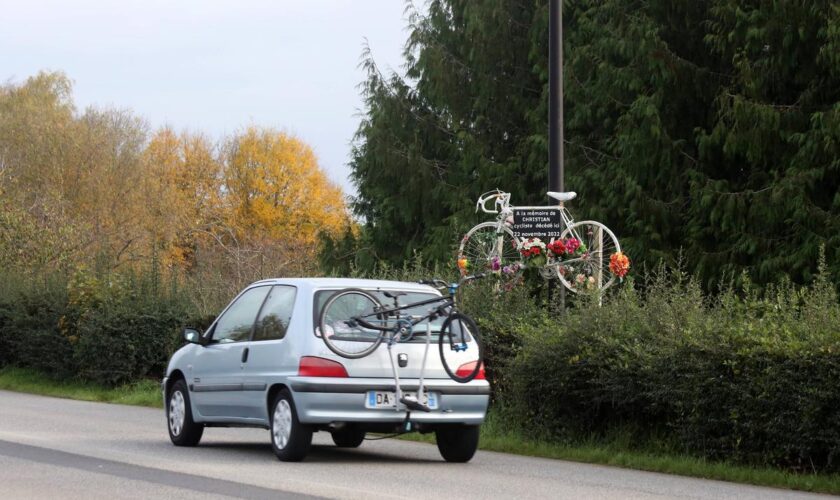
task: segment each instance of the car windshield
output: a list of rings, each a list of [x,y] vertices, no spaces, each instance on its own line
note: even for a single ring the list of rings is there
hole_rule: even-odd
[[[348,322],[351,318],[361,316],[370,323],[376,324],[377,320],[372,309],[372,303],[362,294],[346,294],[332,303],[327,313],[326,322],[329,329],[328,334],[334,336],[334,340],[351,341],[373,341],[382,333],[378,330],[366,328]],[[320,337],[320,317],[324,304],[339,290],[322,290],[315,293],[314,322],[316,335]],[[442,301],[404,309],[399,312],[401,318],[411,319],[415,321],[429,314],[430,310],[441,305]],[[437,294],[419,292],[401,292],[398,302],[401,306],[433,299],[440,298]],[[414,326],[411,342],[426,342],[425,337],[429,322],[424,321]],[[379,290],[366,290],[372,295],[386,308],[392,308],[395,300],[384,295],[385,291]],[[431,322],[432,341],[436,341],[445,317],[436,319]]]

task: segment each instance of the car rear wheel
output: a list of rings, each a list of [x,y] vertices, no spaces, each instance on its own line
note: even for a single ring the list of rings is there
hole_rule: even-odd
[[[360,446],[364,440],[366,434],[364,431],[352,426],[348,426],[332,432],[332,439],[337,447],[350,448],[355,448]]]
[[[284,389],[277,394],[272,404],[271,419],[271,431],[272,447],[275,454],[280,461],[300,461],[307,455],[311,445],[312,435],[312,429],[300,423],[298,419],[294,403],[290,393]]]
[[[194,422],[191,411],[190,400],[186,384],[183,380],[177,380],[173,385],[169,393],[166,404],[166,410],[169,434],[172,443],[178,446],[196,446],[199,442],[203,433],[204,425]]]
[[[443,458],[448,462],[457,462],[461,463],[468,462],[476,452],[479,440],[479,426],[463,425],[454,425],[440,428],[436,430],[436,440],[439,451]]]

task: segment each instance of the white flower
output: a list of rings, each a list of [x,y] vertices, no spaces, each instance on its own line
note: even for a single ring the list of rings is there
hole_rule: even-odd
[[[524,241],[520,244],[520,249],[524,250],[528,250],[532,248],[537,247],[542,250],[546,250],[546,244],[538,238],[531,238]]]

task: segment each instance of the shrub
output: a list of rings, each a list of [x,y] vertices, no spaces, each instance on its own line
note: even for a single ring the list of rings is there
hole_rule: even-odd
[[[169,356],[177,345],[177,331],[192,312],[174,280],[165,286],[154,269],[141,273],[97,273],[81,268],[69,278],[58,277],[48,281],[25,281],[8,279],[0,294],[0,365],[9,364],[36,369],[55,378],[75,377],[106,385],[114,385],[136,380],[143,377],[159,377],[163,372]]]
[[[521,331],[528,331],[535,326],[546,322],[550,318],[545,304],[534,296],[528,288],[520,287],[503,293],[499,292],[497,284],[489,280],[465,287],[462,291],[462,308],[476,320],[485,346],[485,360],[486,376],[492,387],[493,402],[503,403],[510,384],[509,365],[518,354],[523,345]]]
[[[66,337],[62,335],[56,326],[64,311],[65,297],[62,289],[53,282],[42,286],[15,290],[5,297],[0,308],[0,345],[2,364],[13,364],[23,367],[33,368],[55,377],[64,377],[71,376],[74,370],[71,345]]]
[[[653,434],[666,437],[677,449],[710,458],[782,466],[797,470],[840,471],[840,392],[836,384],[840,370],[840,309],[834,289],[824,274],[810,287],[801,290],[786,282],[759,293],[747,284],[743,290],[726,289],[716,298],[705,296],[694,282],[675,274],[662,275],[648,284],[643,297],[626,287],[600,307],[580,301],[558,321],[533,325],[520,331],[523,347],[510,365],[511,390],[506,393],[506,404],[525,430],[562,441],[609,435],[617,429],[630,429],[640,441]]]
[[[122,311],[115,311],[110,308],[105,308],[85,318],[78,326],[78,340],[75,346],[75,359],[79,368],[78,374],[82,379],[112,386],[131,380],[137,370],[137,349],[138,339],[132,338],[131,329],[126,320],[126,314]]]
[[[14,354],[11,339],[12,330],[6,326],[12,321],[13,315],[13,310],[14,304],[5,296],[0,299],[0,368],[12,363]]]
[[[75,357],[80,378],[108,385],[117,385],[149,376],[159,377],[163,374],[168,358],[177,346],[177,332],[190,314],[188,305],[183,299],[174,281],[168,290],[161,287],[157,276],[153,273],[138,275],[108,276],[106,280],[85,278],[74,280],[71,284],[71,302],[75,321],[69,328],[76,334]]]

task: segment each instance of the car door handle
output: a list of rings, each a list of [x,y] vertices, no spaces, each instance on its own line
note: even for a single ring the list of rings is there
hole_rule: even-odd
[[[242,363],[248,362],[247,361],[249,353],[249,348],[247,347],[243,349],[241,360]]]

